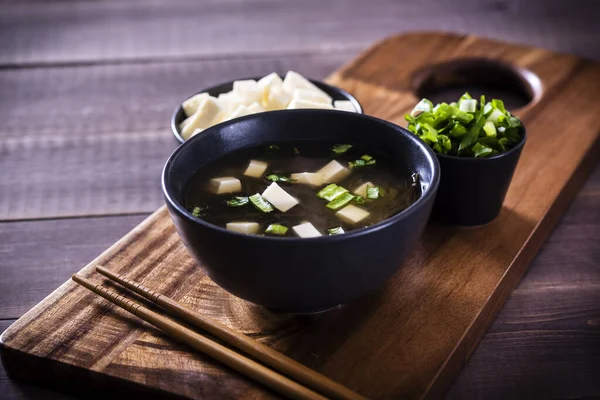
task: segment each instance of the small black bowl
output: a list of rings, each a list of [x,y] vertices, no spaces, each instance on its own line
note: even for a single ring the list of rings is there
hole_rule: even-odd
[[[167,205],[178,232],[190,253],[204,268],[213,281],[236,296],[272,309],[297,313],[321,311],[349,301],[376,289],[401,266],[402,261],[412,251],[427,223],[440,179],[440,168],[433,151],[423,142],[407,130],[391,123],[366,115],[334,110],[286,110],[251,115],[216,125],[193,137],[178,148],[170,157],[163,170],[162,185]],[[423,191],[422,196],[405,210],[377,224],[340,235],[301,239],[239,234],[196,218],[184,207],[181,200],[187,183],[194,173],[203,166],[235,150],[278,142],[298,142],[304,140],[321,140],[329,142],[351,143],[386,154],[394,164],[390,167],[400,170],[408,169],[420,174]]]
[[[440,184],[432,215],[432,219],[442,223],[460,226],[473,226],[486,224],[494,220],[499,214],[523,148],[526,141],[526,131],[524,126],[521,131],[521,139],[515,146],[503,153],[485,158],[461,157],[436,154],[439,161],[443,177]]]
[[[320,81],[309,79],[310,83],[311,82],[330,96],[335,100],[350,100],[359,114],[363,113],[362,107],[356,98],[344,90],[327,84]],[[174,135],[177,140],[182,143],[185,142],[180,133],[180,125],[186,118],[182,105],[180,104],[173,113],[171,119],[171,128]],[[232,80],[199,91],[193,95],[187,98],[190,98],[197,94],[205,92],[214,97],[216,97],[220,94],[230,92],[233,88],[233,80]],[[250,80],[248,79],[258,80],[263,77],[251,77],[249,78],[241,78],[235,80]],[[283,79],[285,77],[279,76]]]

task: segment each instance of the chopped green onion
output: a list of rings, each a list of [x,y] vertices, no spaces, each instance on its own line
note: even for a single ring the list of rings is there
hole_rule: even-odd
[[[279,151],[280,149],[279,145],[275,144],[270,144],[272,145],[268,145],[267,148],[268,151]]]
[[[354,199],[355,203],[360,205],[365,203],[365,200],[363,196],[358,195],[354,197]]]
[[[477,143],[473,146],[472,150],[476,158],[477,157],[486,157],[490,155],[493,151],[493,149],[487,146],[480,143]]]
[[[294,147],[293,150],[293,154],[295,155],[299,155],[300,153],[300,152],[297,147]]]
[[[209,207],[205,205],[201,206],[198,206],[193,208],[192,213],[193,216],[197,218],[200,217],[207,215]]]
[[[487,136],[490,137],[495,137],[497,136],[496,127],[495,127],[493,122],[489,121],[484,124],[483,129]]]
[[[384,189],[378,186],[373,186],[367,185],[367,198],[370,199],[376,199],[381,198],[383,197],[385,193]]]
[[[422,99],[414,108],[411,112],[411,117],[416,117],[425,112],[428,112],[432,110],[433,106],[432,102],[426,99]]]
[[[364,155],[360,157],[362,158],[361,159],[367,162],[373,159],[373,157],[369,155]]]
[[[346,192],[336,197],[331,201],[327,204],[327,208],[331,209],[336,210],[343,207],[352,201],[355,197],[355,196],[348,192]]]
[[[361,167],[366,166],[366,161],[361,159],[357,159],[357,160],[348,163],[350,169],[352,169],[356,167]]]
[[[227,205],[230,207],[240,207],[245,205],[249,203],[249,201],[248,197],[238,196],[237,196],[227,201]]]
[[[465,112],[472,113],[476,112],[477,102],[477,100],[473,99],[462,99],[459,103],[459,110]]]
[[[368,160],[366,163],[367,166],[374,165],[376,164],[376,159],[370,159],[372,160]]]
[[[338,227],[327,229],[329,235],[337,235],[345,233],[345,232],[341,226],[339,227]]]
[[[271,174],[267,176],[266,179],[272,182],[293,182],[297,180],[287,177],[283,175],[273,174]]]
[[[265,233],[269,234],[278,235],[284,235],[287,233],[288,229],[286,226],[278,224],[271,224],[266,228]]]
[[[259,210],[265,213],[273,212],[273,208],[270,203],[263,198],[259,193],[257,193],[249,197],[250,202]]]
[[[505,151],[519,142],[523,129],[521,121],[506,110],[503,101],[496,99],[486,102],[485,96],[481,96],[479,100],[474,99],[466,92],[457,102],[447,103],[441,103],[429,109],[426,102],[422,100],[416,108],[421,111],[405,115],[408,124],[407,128],[427,143],[437,153],[457,156],[478,157],[484,157]],[[509,138],[510,141],[499,142],[503,138]],[[498,140],[489,141],[490,137]],[[475,147],[476,143],[481,145]]]
[[[318,192],[317,196],[328,201],[332,201],[333,200],[337,197],[347,192],[348,192],[348,190],[342,187],[335,184],[330,184],[325,187]]]
[[[337,144],[332,147],[332,151],[337,155],[339,155],[343,154],[353,147],[352,145],[348,144]]]

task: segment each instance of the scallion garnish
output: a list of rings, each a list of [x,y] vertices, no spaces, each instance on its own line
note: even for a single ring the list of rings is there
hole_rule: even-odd
[[[367,198],[370,199],[378,199],[383,197],[385,193],[384,189],[378,186],[373,186],[367,185],[367,190],[366,188],[367,194]]]
[[[201,205],[203,206],[198,206],[194,207],[192,211],[192,215],[197,218],[200,217],[207,215],[209,207],[205,205]]]
[[[240,207],[245,205],[249,203],[249,201],[248,197],[238,196],[237,196],[227,201],[227,205],[230,207]]]
[[[348,192],[346,192],[336,197],[331,201],[327,204],[327,208],[334,210],[340,209],[352,201],[355,197],[355,196]]]
[[[332,147],[332,151],[337,155],[339,155],[343,154],[353,147],[352,145],[348,144],[337,144]]]
[[[348,163],[350,169],[356,168],[357,167],[361,167],[368,166],[376,164],[376,159],[369,155],[364,155],[359,159],[355,160]]]
[[[271,224],[266,228],[265,233],[269,234],[278,235],[284,235],[287,233],[288,229],[286,226],[278,224]]]
[[[249,197],[249,201],[259,210],[265,213],[273,212],[273,208],[270,203],[263,198],[259,193],[257,193]]]
[[[354,199],[355,203],[360,205],[365,203],[365,198],[362,196],[358,195],[354,197]]]
[[[486,102],[484,95],[477,101],[466,92],[457,103],[442,103],[432,107],[431,102],[425,99],[418,103],[410,114],[404,115],[408,123],[408,129],[425,141],[436,153],[470,157],[485,157],[503,152],[512,147],[520,140],[523,128],[520,120],[507,111],[502,101],[497,99]]]
[[[266,179],[272,182],[293,182],[297,180],[287,177],[283,175],[273,174],[271,174],[267,176]]]
[[[337,235],[345,233],[345,232],[342,227],[334,227],[336,228],[331,228],[327,230],[330,236],[331,235]]]
[[[335,184],[330,184],[325,187],[318,192],[317,195],[319,197],[326,200],[331,201],[342,194],[343,194],[349,191],[348,190],[342,187]]]
[[[293,154],[295,155],[299,155],[300,153],[300,152],[297,147],[294,147],[293,150]]]

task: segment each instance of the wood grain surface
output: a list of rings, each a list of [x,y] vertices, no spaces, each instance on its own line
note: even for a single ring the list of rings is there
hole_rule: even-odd
[[[481,39],[435,34],[414,34],[383,41],[329,79],[354,93],[365,106],[366,112],[397,122],[416,100],[410,76],[426,62],[449,60],[466,55],[498,58],[535,72],[543,82],[544,94],[538,102],[518,112],[528,127],[529,139],[499,219],[488,226],[472,229],[458,229],[431,225],[413,255],[380,292],[314,319],[273,314],[228,295],[210,281],[190,259],[180,243],[163,208],[97,260],[120,273],[124,273],[282,351],[300,361],[370,397],[383,398],[434,396],[441,394],[472,351],[594,164],[597,157],[600,101],[593,94],[600,90],[599,66],[564,55]],[[78,378],[71,390],[105,388],[118,383],[122,390],[150,388],[193,398],[207,397],[272,396],[242,378],[168,340],[153,329],[122,314],[71,283],[66,283],[3,334],[6,369],[25,380],[36,377],[32,354],[54,372],[55,383],[65,374]],[[578,143],[566,140],[573,121],[563,116],[578,112]],[[414,55],[415,44],[421,44],[424,52]],[[400,67],[394,59],[408,60]],[[82,271],[89,276],[92,263]]]

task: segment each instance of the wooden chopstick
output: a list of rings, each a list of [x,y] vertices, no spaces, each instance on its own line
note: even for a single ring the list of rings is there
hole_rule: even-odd
[[[317,372],[261,343],[193,310],[188,308],[168,297],[123,276],[115,273],[102,266],[97,266],[96,270],[101,274],[137,293],[175,315],[200,328],[260,361],[266,365],[317,391],[335,399],[348,400],[366,400],[366,398]]]
[[[181,325],[174,321],[154,312],[140,304],[127,299],[120,295],[107,289],[101,285],[92,282],[76,274],[71,277],[74,281],[109,301],[169,334],[176,339],[189,345],[233,369],[265,385],[282,394],[294,399],[305,400],[320,399],[327,400],[327,398],[248,358],[199,334],[192,330]]]

